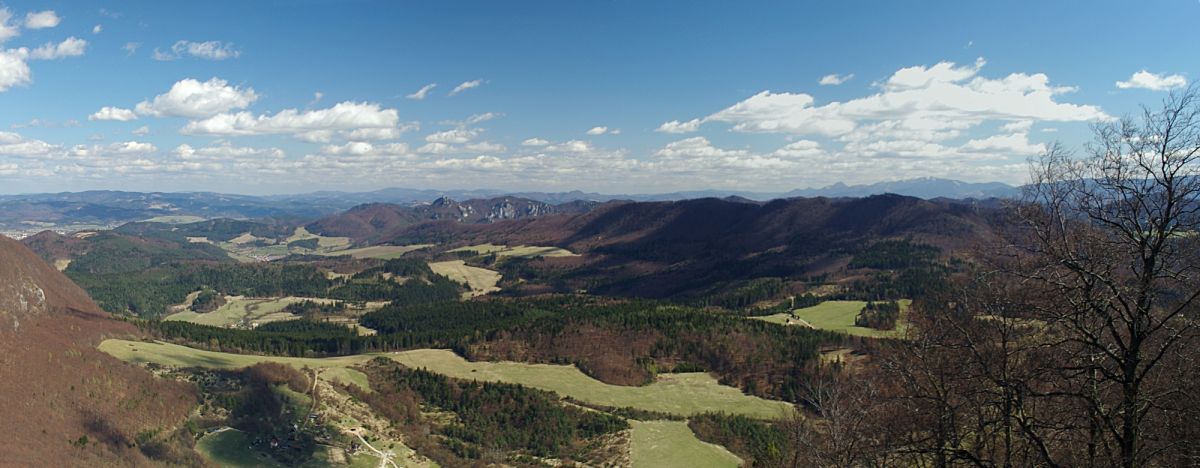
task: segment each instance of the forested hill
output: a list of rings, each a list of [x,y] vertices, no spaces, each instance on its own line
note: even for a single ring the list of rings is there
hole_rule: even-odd
[[[389,241],[401,244],[420,242],[478,244],[483,242],[559,246],[584,255],[577,259],[549,259],[534,263],[550,269],[555,265],[570,263],[571,272],[560,277],[566,283],[598,293],[652,297],[667,297],[698,293],[716,284],[766,277],[800,278],[843,272],[855,255],[882,240],[903,240],[939,248],[942,262],[990,238],[997,209],[959,202],[926,200],[895,195],[883,195],[857,199],[800,198],[760,203],[729,199],[702,199],[677,202],[609,203],[584,214],[551,216],[486,225],[466,225],[459,223],[426,223],[403,230]]]
[[[484,224],[510,220],[527,219],[553,215],[586,213],[596,206],[595,202],[575,201],[556,205],[518,197],[501,197],[486,199],[473,199],[460,202],[443,196],[428,204],[404,205],[381,203],[373,203],[357,206],[343,213],[323,218],[305,226],[309,231],[328,236],[348,237],[358,241],[369,241],[388,237],[408,227],[429,221],[449,221],[468,224]]]

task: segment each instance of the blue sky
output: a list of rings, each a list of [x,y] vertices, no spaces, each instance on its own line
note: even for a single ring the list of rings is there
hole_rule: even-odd
[[[945,2],[348,1],[0,2],[0,193],[104,189],[284,193],[331,189],[360,191],[392,186],[641,193],[713,188],[764,191],[931,176],[973,181],[1023,182],[1026,160],[1051,140],[1078,147],[1088,139],[1090,124],[1136,111],[1200,76],[1200,40],[1189,32],[1200,18],[1200,2]]]

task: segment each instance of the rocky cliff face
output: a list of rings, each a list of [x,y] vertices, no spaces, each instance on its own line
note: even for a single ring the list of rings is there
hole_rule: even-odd
[[[23,245],[15,240],[0,236],[0,331],[19,331],[22,321],[48,314],[52,310],[70,310],[100,315],[99,310],[85,292]]]

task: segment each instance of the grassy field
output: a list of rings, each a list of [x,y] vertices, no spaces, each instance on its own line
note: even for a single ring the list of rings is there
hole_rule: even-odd
[[[127,362],[146,363],[183,367],[199,367],[221,369],[239,369],[262,362],[277,362],[290,365],[297,368],[309,367],[322,369],[321,376],[336,381],[358,385],[365,389],[369,388],[365,374],[348,367],[372,359],[375,355],[362,355],[327,358],[306,358],[248,355],[208,351],[162,342],[146,342],[110,339],[102,342],[97,349]]]
[[[198,324],[222,327],[237,326],[249,328],[257,325],[274,321],[288,320],[298,318],[296,315],[282,311],[287,305],[305,299],[296,297],[274,298],[247,298],[239,296],[227,296],[225,305],[211,312],[203,313],[198,313],[188,310],[169,315],[163,320],[185,321]],[[317,301],[324,301],[320,299],[310,299]]]
[[[652,421],[644,422],[631,420],[632,429],[631,444],[631,463],[633,467],[693,467],[698,468],[715,467],[736,467],[741,465],[741,459],[721,446],[700,441],[684,421]]]
[[[471,291],[463,295],[466,297],[473,297],[501,290],[497,286],[503,275],[495,271],[466,265],[461,259],[452,261],[434,262],[428,264],[434,273],[445,276],[451,279],[468,285]]]
[[[454,249],[447,252],[474,252],[480,254],[489,254],[494,253],[501,257],[520,257],[524,258],[531,257],[565,257],[578,255],[568,250],[556,247],[530,246],[521,245],[517,246],[496,245],[491,243],[462,247]]]
[[[392,353],[370,354],[328,358],[303,358],[245,355],[207,351],[161,342],[152,343],[110,339],[101,343],[100,350],[127,362],[150,363],[175,366],[235,369],[266,361],[278,362],[298,367],[322,368],[322,376],[367,388],[365,375],[350,367],[378,356],[388,357],[408,366],[459,378],[515,383],[551,391],[594,404],[618,407],[631,407],[686,416],[711,411],[719,411],[766,419],[780,418],[791,408],[789,404],[746,395],[736,388],[721,385],[711,376],[703,373],[663,374],[655,383],[640,387],[609,385],[587,376],[573,366],[503,362],[469,362],[450,351],[426,349]]]
[[[348,237],[328,237],[322,236],[308,232],[303,226],[296,228],[293,234],[282,243],[285,244],[296,241],[317,238],[318,240],[318,251],[325,252],[348,249],[352,242]]]
[[[292,253],[319,254],[347,250],[351,245],[351,239],[344,237],[325,237],[308,232],[304,227],[298,227],[291,236],[284,240],[276,242],[276,240],[256,237],[247,232],[227,242],[218,242],[213,244],[220,247],[236,260],[244,262],[254,262],[282,258]],[[316,251],[297,248],[289,249],[288,243],[293,241],[309,239],[318,238],[318,247]],[[270,245],[252,245],[257,241],[263,241]]]
[[[470,362],[448,350],[423,349],[390,354],[391,358],[409,367],[424,368],[437,373],[458,378],[517,383],[531,387],[547,390],[595,404],[617,407],[631,407],[686,416],[711,411],[720,411],[765,419],[780,418],[792,406],[783,402],[767,400],[743,394],[739,389],[719,384],[716,379],[705,373],[661,374],[656,382],[640,387],[610,385],[589,377],[574,366],[507,362]]]
[[[903,336],[906,326],[903,317],[911,304],[911,300],[899,300],[901,308],[901,317],[895,329],[887,331],[855,326],[854,319],[867,303],[863,301],[827,301],[812,307],[797,309],[790,313],[783,313],[753,318],[774,323],[788,325],[809,325],[815,328],[840,332],[856,336],[877,337],[896,337]]]
[[[227,429],[222,431],[206,434],[196,444],[195,449],[202,457],[218,466],[229,467],[277,467],[282,466],[272,460],[265,454],[250,448],[251,439],[249,435],[244,432],[234,429]]]
[[[417,245],[398,246],[384,245],[342,250],[327,251],[319,252],[318,255],[333,256],[338,256],[347,255],[357,258],[374,258],[387,260],[398,258],[410,252],[431,247],[435,244],[415,244]]]
[[[187,215],[168,215],[166,216],[159,216],[144,220],[143,222],[152,222],[170,224],[188,224],[203,221],[206,219],[202,217]]]

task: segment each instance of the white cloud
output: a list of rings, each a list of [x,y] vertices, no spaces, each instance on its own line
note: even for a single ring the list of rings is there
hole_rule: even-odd
[[[461,127],[445,131],[438,132],[425,136],[426,141],[432,143],[459,144],[465,144],[475,139],[482,131],[476,128],[461,128]]]
[[[700,124],[702,123],[700,119],[695,119],[685,122],[681,122],[677,120],[666,122],[656,129],[657,132],[675,134],[696,132],[699,128]]]
[[[1032,128],[1033,122],[1032,120],[1019,120],[1017,121],[1010,122],[1001,126],[1002,131],[1014,133],[1026,133]]]
[[[31,157],[48,154],[60,149],[60,147],[40,140],[27,139],[16,133],[0,131],[0,155],[19,157]]]
[[[9,39],[18,36],[20,33],[20,26],[11,22],[13,16],[11,11],[6,8],[0,7],[0,44],[2,44]]]
[[[239,57],[242,51],[235,49],[234,44],[220,41],[212,41],[198,42],[181,40],[173,44],[169,52],[156,48],[152,55],[153,60],[166,61],[175,60],[185,55],[208,60],[222,60]]]
[[[1074,88],[1050,86],[1047,75],[1016,73],[996,79],[978,76],[985,62],[981,59],[972,65],[960,66],[950,62],[941,62],[935,65],[902,68],[880,84],[881,92],[848,101],[816,105],[813,97],[808,94],[764,91],[709,116],[684,123],[673,121],[663,124],[658,131],[673,133],[693,131],[703,123],[722,122],[731,124],[734,131],[742,132],[805,135],[811,134],[860,140],[864,133],[882,128],[919,131],[931,139],[946,139],[988,120],[1085,121],[1111,118],[1096,106],[1061,103],[1054,100],[1057,96],[1070,92]]]
[[[99,24],[95,24],[92,30],[93,35],[94,34],[100,34],[103,30],[103,25]]]
[[[477,114],[472,115],[464,122],[468,125],[472,125],[492,120],[499,118],[503,116],[503,114],[492,112],[485,112],[487,113]]]
[[[61,18],[52,10],[47,10],[45,11],[27,13],[24,23],[25,27],[31,29],[36,29],[53,28],[60,24]]]
[[[464,91],[478,87],[482,85],[484,81],[480,79],[475,80],[467,81],[460,84],[453,89],[448,95],[450,96],[454,96]]]
[[[352,155],[363,155],[371,153],[375,148],[372,144],[365,142],[348,142],[342,145],[327,145],[322,148],[322,152],[326,154],[339,155],[345,154]]]
[[[550,143],[549,141],[539,138],[530,138],[523,141],[520,145],[527,147],[541,147],[549,145]]]
[[[117,107],[105,106],[98,111],[88,116],[88,120],[93,121],[130,121],[135,120],[138,118],[134,111],[127,109]]]
[[[840,85],[854,78],[854,74],[853,73],[844,75],[836,74],[831,74],[823,76],[819,81],[819,85],[834,85],[832,86]]]
[[[608,134],[611,135],[618,135],[621,133],[620,129],[611,129],[606,126],[597,126],[590,129],[586,132],[587,135],[596,136]]]
[[[5,91],[15,86],[23,86],[28,84],[32,81],[31,72],[25,59],[25,54],[18,51],[6,51],[0,48],[0,92]]]
[[[138,136],[142,136],[146,135],[150,133],[150,130],[148,126],[143,126],[131,131],[131,134]]]
[[[1179,74],[1168,75],[1151,73],[1143,69],[1133,74],[1128,81],[1117,81],[1115,84],[1117,88],[1124,89],[1144,89],[1156,91],[1162,91],[1180,88],[1187,86],[1187,81],[1185,77]]]
[[[392,140],[400,138],[401,134],[407,129],[404,128],[390,127],[388,128],[364,128],[352,130],[345,133],[345,137],[352,140]]]
[[[507,149],[504,145],[485,141],[486,142],[479,142],[465,145],[463,148],[469,152],[484,153],[504,153]]]
[[[244,109],[257,100],[258,96],[252,88],[242,88],[230,85],[225,80],[214,77],[204,82],[189,78],[176,82],[168,92],[157,96],[151,100],[140,102],[135,108],[138,114],[159,117],[171,117],[202,118],[209,117],[236,109]]]
[[[422,100],[426,98],[429,92],[431,92],[437,85],[437,83],[431,83],[422,87],[418,90],[406,96],[407,99]]]
[[[287,109],[272,115],[256,115],[246,112],[219,114],[206,119],[188,123],[181,131],[186,134],[239,136],[244,135],[289,134],[296,135],[311,132],[338,131],[343,130],[348,131],[371,128],[393,128],[398,126],[399,120],[397,111],[393,109],[382,109],[378,104],[343,102],[329,108],[302,112],[296,109]]]
[[[416,152],[424,154],[448,154],[457,152],[457,150],[452,146],[446,143],[438,142],[430,142],[418,148]]]
[[[29,58],[37,60],[53,60],[68,57],[76,57],[84,55],[88,45],[87,41],[72,36],[66,39],[59,44],[47,43],[33,50],[29,54]]]
[[[126,51],[127,55],[131,55],[135,54],[137,50],[141,47],[142,44],[137,42],[128,42],[122,46],[122,50]]]

